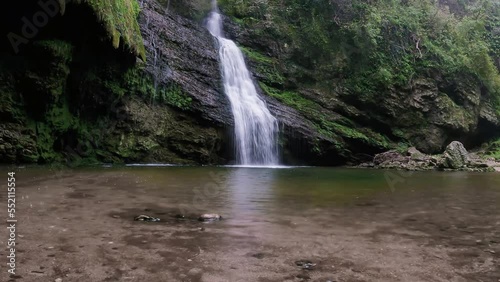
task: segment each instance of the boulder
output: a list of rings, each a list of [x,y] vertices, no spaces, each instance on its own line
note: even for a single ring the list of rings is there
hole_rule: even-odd
[[[398,152],[393,150],[391,151],[386,152],[379,154],[378,154],[374,157],[373,162],[376,165],[378,165],[389,162],[394,163],[394,162],[407,163],[409,159]]]
[[[469,158],[468,153],[463,144],[457,141],[454,141],[448,145],[443,155],[442,167],[452,169],[457,169],[465,167],[469,163]]]
[[[409,156],[411,160],[418,161],[424,161],[429,159],[428,156],[419,151],[417,148],[413,147],[410,147],[407,152],[407,156]]]
[[[138,221],[151,222],[159,222],[160,220],[160,218],[157,218],[146,215],[139,215],[134,218],[134,221]]]
[[[203,214],[199,216],[198,220],[201,221],[218,221],[222,219],[222,218],[223,217],[218,214]]]

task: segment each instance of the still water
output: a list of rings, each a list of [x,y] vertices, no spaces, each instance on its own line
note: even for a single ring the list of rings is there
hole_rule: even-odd
[[[500,274],[500,179],[499,173],[431,172],[404,173],[392,171],[305,167],[289,168],[131,166],[127,167],[106,167],[72,170],[56,170],[48,168],[17,168],[18,212],[23,238],[24,276],[34,278],[31,268],[46,264],[41,278],[58,278],[62,268],[70,281],[345,281],[498,281]],[[219,213],[225,220],[208,224],[196,221],[196,216],[203,213]],[[139,213],[162,218],[159,224],[134,222],[133,217]],[[301,260],[309,260],[315,265],[313,270],[305,270],[296,264]],[[174,217],[181,214],[188,218],[182,222]],[[2,210],[7,195],[2,192]]]

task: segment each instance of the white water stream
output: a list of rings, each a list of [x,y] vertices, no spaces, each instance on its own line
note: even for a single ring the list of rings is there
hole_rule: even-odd
[[[213,9],[207,20],[207,28],[217,39],[219,43],[219,51],[224,88],[226,94],[230,102],[234,118],[235,128],[235,139],[237,160],[239,165],[275,165],[279,163],[277,142],[278,130],[278,124],[276,118],[272,116],[265,103],[259,96],[244,59],[242,52],[233,41],[224,38],[222,28],[222,18],[215,0],[213,2]]]

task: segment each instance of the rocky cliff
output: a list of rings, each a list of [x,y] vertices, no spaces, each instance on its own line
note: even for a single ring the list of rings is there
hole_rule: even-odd
[[[479,12],[477,3],[445,1],[436,7],[426,1],[387,1],[374,1],[369,5],[356,1],[320,1],[304,4],[308,1],[293,0],[285,6],[281,1],[247,2],[224,0],[221,6],[226,15],[227,35],[238,42],[245,52],[262,89],[266,94],[295,109],[314,126],[332,150],[327,155],[338,158],[344,156],[350,161],[369,160],[378,152],[390,149],[403,149],[413,146],[425,153],[441,153],[450,142],[458,139],[471,149],[500,135],[500,89],[498,69],[498,52],[500,12],[499,6],[493,2],[481,12],[485,20],[478,20],[466,13]],[[435,26],[437,20],[449,24],[450,38],[440,38],[433,34],[444,30]],[[310,10],[302,10],[305,4]],[[477,30],[470,27],[476,24]],[[325,152],[323,147],[317,151]],[[479,34],[477,38],[470,34]]]
[[[202,20],[210,8],[206,1],[106,0],[48,1],[37,2],[23,1],[8,4],[2,12],[2,34],[10,35],[0,47],[0,163],[40,163],[67,162],[73,165],[108,162],[156,162],[190,164],[226,164],[232,161],[231,137],[232,119],[227,100],[222,90],[216,42],[202,26]],[[229,15],[224,22],[227,35],[241,45],[255,76],[255,80],[272,113],[279,119],[282,128],[281,145],[285,162],[295,164],[339,165],[370,160],[375,154],[391,149],[412,145],[426,153],[440,153],[451,140],[460,140],[469,148],[498,137],[500,121],[490,90],[476,77],[463,73],[452,78],[437,71],[419,72],[405,85],[392,85],[361,95],[347,84],[345,78],[318,74],[326,71],[302,62],[297,53],[301,49],[284,39],[264,31],[277,23],[269,19],[260,23],[249,15],[234,15],[232,8],[236,3],[224,1],[224,11]],[[46,21],[35,16],[40,12],[46,13]]]
[[[160,4],[153,1],[141,1],[142,11],[137,21],[135,13],[131,23],[123,22],[118,16],[125,17],[132,4],[139,6],[137,1],[115,1],[116,6],[96,5],[97,1],[70,1],[42,26],[38,27],[33,37],[19,45],[20,50],[14,50],[10,41],[3,45],[0,57],[2,98],[0,140],[0,159],[2,163],[48,163],[65,161],[73,165],[104,162],[142,162],[197,163],[226,163],[226,135],[232,121],[224,94],[220,90],[220,77],[214,40],[201,26],[180,16],[168,13]],[[31,15],[44,10],[39,6],[16,2],[2,13],[17,11],[15,16],[1,17],[6,23],[4,33],[17,32],[22,37],[24,18],[31,20]],[[135,24],[138,30],[124,31],[124,26]],[[138,44],[129,38],[142,38]],[[121,6],[125,11],[114,11]],[[119,33],[117,38],[113,28]]]

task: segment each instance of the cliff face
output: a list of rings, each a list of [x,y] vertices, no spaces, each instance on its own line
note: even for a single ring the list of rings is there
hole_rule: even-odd
[[[130,22],[130,17],[104,1],[100,5],[95,1],[67,1],[63,13],[59,10],[26,44],[20,44],[20,50],[16,55],[8,41],[2,47],[0,57],[0,85],[2,97],[0,135],[0,162],[5,163],[47,163],[67,161],[74,165],[102,162],[152,162],[185,163],[225,163],[227,133],[232,121],[227,109],[228,103],[220,89],[220,80],[217,51],[209,33],[192,21],[166,12],[164,8],[154,1],[142,1],[142,12],[138,21]],[[13,31],[21,34],[23,22],[19,20],[25,15],[31,15],[41,8],[27,3],[13,3],[11,9],[4,9],[2,13],[17,11],[18,17],[5,17],[5,34]],[[138,36],[145,39],[143,44],[133,40]],[[123,1],[124,9],[131,10],[127,3],[139,3]],[[131,31],[124,31],[124,25],[130,25]],[[148,61],[143,62],[143,51]]]
[[[317,1],[313,3],[295,0],[284,5],[281,1],[252,2],[242,3],[237,1],[225,0],[220,2],[227,16],[225,22],[227,34],[241,45],[264,93],[295,109],[316,128],[322,139],[323,147],[316,149],[323,154],[325,147],[332,150],[326,154],[353,161],[371,159],[374,153],[390,149],[403,149],[411,145],[426,153],[440,153],[452,140],[459,140],[471,149],[500,135],[500,89],[498,67],[494,65],[498,60],[498,26],[500,22],[498,4],[486,1],[491,5],[482,10],[468,2],[444,1],[439,8],[425,1],[392,1],[387,7],[385,1],[374,1],[368,5],[355,1]],[[483,19],[466,15],[472,11],[482,14]],[[437,34],[446,29],[450,32],[446,39]],[[308,4],[309,10],[300,9]],[[312,141],[308,146],[316,146]]]
[[[190,164],[226,164],[232,161],[231,140],[233,122],[228,101],[222,90],[216,42],[200,23],[210,8],[206,1],[119,0],[114,6],[108,1],[67,1],[26,41],[18,41],[19,53],[12,48],[12,41],[0,45],[0,163],[47,163],[67,161],[71,164],[110,162],[156,162]],[[342,78],[325,74],[332,70],[312,67],[297,54],[301,49],[285,39],[262,31],[280,22],[267,19],[263,25],[240,14],[238,19],[231,13],[232,1],[224,1],[224,9],[230,16],[225,19],[226,34],[242,46],[262,95],[272,112],[281,122],[283,155],[286,163],[331,165],[362,162],[383,151],[411,144],[428,153],[441,151],[452,140],[460,140],[470,148],[495,137],[500,128],[500,120],[490,91],[475,77],[465,74],[451,78],[437,71],[420,72],[405,85],[392,85],[362,94],[349,87]],[[19,1],[2,10],[2,34],[16,33],[23,37],[24,20],[43,8],[34,3]]]

